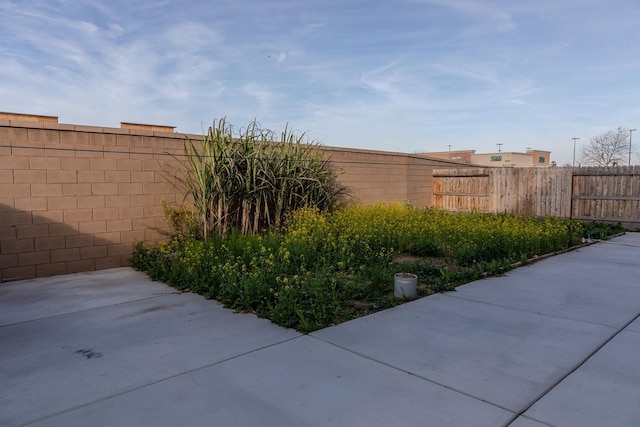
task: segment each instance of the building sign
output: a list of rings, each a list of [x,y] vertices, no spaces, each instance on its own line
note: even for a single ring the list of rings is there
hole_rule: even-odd
[[[490,157],[490,161],[502,161],[502,156],[500,155],[493,155]]]

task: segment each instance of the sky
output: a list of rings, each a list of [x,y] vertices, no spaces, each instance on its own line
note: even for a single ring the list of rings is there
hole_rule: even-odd
[[[215,119],[224,118],[238,128],[256,119],[263,128],[280,131],[287,125],[326,145],[410,153],[470,149],[482,152],[506,151],[523,152],[527,147],[552,151],[551,158],[560,165],[572,162],[574,137],[578,137],[576,154],[592,137],[617,127],[640,128],[640,3],[635,0],[376,0],[135,0],[0,0],[0,111],[58,116],[60,123],[118,127],[122,121],[176,126],[176,132],[202,134]],[[640,133],[634,135],[640,147]]]

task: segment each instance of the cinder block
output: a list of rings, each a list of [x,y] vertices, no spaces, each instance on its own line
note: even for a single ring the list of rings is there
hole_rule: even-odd
[[[36,197],[31,197],[27,198],[15,198],[15,209],[21,211],[47,211],[47,199],[43,197],[40,198]]]
[[[143,207],[144,211],[144,216],[147,217],[164,217],[164,212],[161,206],[145,206]]]
[[[153,159],[155,154],[155,150],[147,148],[143,148],[136,147],[132,148],[131,147],[130,158],[132,159],[145,160],[149,159]]]
[[[148,183],[155,182],[154,173],[153,171],[132,171],[131,173],[130,171],[131,177],[131,182],[138,183]]]
[[[118,185],[115,183],[92,183],[92,195],[118,195]]]
[[[94,220],[90,222],[79,222],[78,227],[80,233],[90,233],[88,234],[105,233],[106,231],[106,221],[103,220],[99,221]]]
[[[47,170],[47,183],[77,183],[77,172],[75,171],[51,170]]]
[[[112,148],[107,150],[103,150],[103,157],[108,158],[119,160],[120,159],[128,159],[130,158],[130,154],[128,150],[123,148],[119,149],[115,147]]]
[[[143,230],[153,228],[157,225],[156,224],[155,218],[135,218],[133,219],[132,220],[132,229],[135,230]]]
[[[132,206],[141,206],[154,205],[155,203],[155,199],[153,195],[136,195],[132,197],[130,197],[131,202],[130,202]]]
[[[2,161],[0,161],[0,169],[5,170],[12,170],[29,169],[29,156],[22,156],[6,155],[2,154]]]
[[[17,142],[22,143],[28,141],[28,134],[27,129],[23,128],[7,127],[2,126],[4,127],[0,127],[0,141],[5,142]]]
[[[161,171],[165,170],[164,160],[154,159],[145,159],[141,161],[143,166],[143,171]]]
[[[0,269],[2,269],[12,267],[17,267],[18,265],[18,254],[0,254]]]
[[[121,183],[119,184],[118,185],[118,193],[121,195],[133,195],[142,194],[143,192],[143,184],[141,183]]]
[[[94,235],[96,245],[115,244],[120,243],[121,233],[119,232],[111,232],[107,233],[98,233]]]
[[[129,159],[121,158],[123,159],[118,159],[118,170],[129,171],[141,171],[142,169],[142,161],[139,159]]]
[[[8,225],[3,225],[5,226],[0,226],[0,241],[5,240],[13,240],[17,238],[16,226]]]
[[[105,182],[110,183],[131,183],[131,171],[105,171]]]
[[[51,143],[60,144],[60,132],[56,130],[36,129],[28,129],[28,142],[36,142]]]
[[[11,170],[0,170],[0,184],[10,183],[14,183],[13,178],[13,171]]]
[[[82,170],[87,171],[91,169],[91,162],[89,158],[67,157],[69,158],[61,158],[61,165],[63,170],[69,170],[78,171]]]
[[[101,246],[80,247],[80,255],[81,259],[92,259],[104,257],[108,256],[106,244]]]
[[[143,183],[143,194],[163,194],[167,192],[166,189],[166,184],[162,183]]]
[[[58,236],[54,237],[41,237],[35,239],[35,251],[46,251],[50,250],[55,249],[65,248],[65,236]]]
[[[184,185],[180,183],[179,179],[172,175],[167,174],[162,172],[155,172],[154,177],[154,182],[159,183],[164,183],[169,184],[168,188],[172,189],[176,189],[176,187],[180,188],[182,192],[186,192],[184,189]]]
[[[89,234],[78,234],[76,235],[66,236],[66,248],[84,247],[93,246],[94,244],[94,239],[93,235]]]
[[[28,252],[34,252],[34,239],[18,239],[16,240],[6,240],[0,242],[0,253],[5,254],[19,253]]]
[[[131,205],[131,202],[132,196],[128,195],[119,195],[115,196],[106,196],[106,207],[127,207]]]
[[[75,131],[60,131],[60,142],[64,144],[72,144],[70,145],[79,144],[89,144],[89,133],[85,132]]]
[[[48,224],[30,224],[28,225],[22,225],[16,226],[16,235],[18,239],[28,239],[33,238],[48,237],[49,235]]]
[[[2,274],[3,280],[7,281],[27,279],[36,278],[36,273],[35,266],[22,266],[18,267],[15,267],[3,269]]]
[[[86,159],[104,157],[103,150],[93,145],[87,144],[75,144],[74,147],[75,157],[78,158],[88,158]]]
[[[105,200],[105,196],[78,196],[78,208],[102,208],[106,207]]]
[[[0,197],[0,212],[9,212],[14,210],[14,198],[10,198]]]
[[[31,184],[31,196],[34,197],[57,196],[62,196],[63,192],[62,184]]]
[[[40,211],[32,213],[32,220],[33,224],[39,224],[62,223],[63,221],[63,210],[48,210],[46,211]]]
[[[48,157],[68,158],[72,158],[76,156],[76,150],[73,145],[63,144],[58,144],[53,149],[51,145],[45,147],[44,155]]]
[[[105,208],[97,208],[93,209],[93,220],[115,220],[119,219],[119,209],[116,207],[109,207]]]
[[[61,163],[60,158],[56,157],[47,157],[39,156],[37,157],[32,157],[28,158],[28,162],[27,169],[29,168],[33,170],[43,169],[46,170],[59,170],[61,167]]]
[[[71,261],[67,262],[67,269],[68,273],[72,273],[86,271],[92,271],[96,269],[95,264],[95,259],[85,259],[83,260]]]
[[[132,219],[121,219],[119,220],[113,220],[107,221],[107,232],[126,231],[132,231]]]
[[[67,209],[74,209],[78,208],[77,197],[71,196],[64,196],[62,197],[48,197],[47,200],[48,205],[48,209],[52,210]]]
[[[36,271],[37,277],[44,277],[67,274],[66,266],[67,262],[61,262],[57,263],[53,263],[38,265],[36,267]]]
[[[72,223],[68,224],[60,223],[50,223],[49,226],[49,236],[53,237],[56,236],[65,236],[69,235],[78,234],[78,228],[77,224]]]
[[[12,155],[17,156],[44,156],[45,152],[44,143],[34,143],[28,142],[30,143],[25,143],[18,145],[12,145]]]
[[[18,253],[18,261],[20,266],[34,265],[41,264],[46,264],[50,262],[49,251],[39,251],[41,252],[36,252]]]
[[[139,206],[135,206],[137,207],[120,207],[119,210],[119,215],[120,219],[144,218],[144,211],[143,207]]]
[[[70,184],[63,184],[63,196],[88,196],[92,194],[92,184],[86,183],[79,184],[77,183]]]
[[[51,257],[51,262],[61,262],[78,260],[80,259],[79,250],[78,248],[67,248],[63,249],[56,249],[50,251]]]
[[[121,242],[124,243],[131,243],[139,241],[144,241],[145,239],[145,230],[137,230],[133,231],[121,232]]]
[[[0,226],[14,226],[28,224],[32,224],[32,216],[31,212],[19,211],[10,211],[8,212],[0,212]]]
[[[14,170],[13,177],[14,175],[14,183],[18,184],[23,183],[34,184],[43,183],[47,183],[47,175],[45,170]]]
[[[88,208],[84,209],[64,210],[64,222],[66,223],[79,222],[83,221],[84,222],[93,220],[93,210]]]
[[[123,266],[122,256],[112,256],[105,258],[99,258],[95,259],[96,270],[104,269],[115,268]]]
[[[94,171],[78,171],[77,178],[79,183],[101,183],[105,182],[105,171],[99,170]],[[89,159],[92,160],[94,159]]]
[[[117,146],[122,147],[142,147],[142,136],[134,135],[116,135],[116,142]]]
[[[122,244],[118,244],[108,245],[108,255],[110,256],[121,255],[131,255],[133,251],[133,247],[132,243],[120,243]]]
[[[22,184],[6,184],[2,185],[2,195],[6,197],[30,197],[30,184],[24,183]]]
[[[113,170],[117,170],[117,159],[113,158],[90,158],[91,166],[91,170],[96,171],[100,170],[101,171]]]
[[[112,134],[102,133],[103,131],[101,129],[100,133],[89,133],[89,144],[96,146],[111,146],[115,147],[117,144],[116,135]]]

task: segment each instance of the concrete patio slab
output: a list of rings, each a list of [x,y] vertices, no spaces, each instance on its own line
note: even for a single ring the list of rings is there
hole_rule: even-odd
[[[0,284],[0,326],[69,313],[157,296],[166,293],[174,293],[175,289],[168,287],[164,284],[156,282],[151,282],[145,273],[135,271],[130,268],[116,268],[112,269],[41,278]]]
[[[254,426],[258,425],[286,427],[315,426],[458,426],[492,426],[505,425],[515,415],[504,410],[340,349],[311,337],[305,336],[209,367],[171,378],[165,381],[56,416],[35,424],[39,426],[87,426],[97,419],[109,419],[110,425],[197,426]]]
[[[612,328],[455,298],[445,295],[435,295],[311,334],[359,354],[518,413],[524,409],[567,373],[583,361],[592,350],[608,340],[616,331]]]
[[[127,426],[150,425],[407,426],[427,425],[540,427],[544,425],[640,425],[638,378],[635,360],[640,351],[640,318],[638,291],[640,272],[640,233],[633,233],[511,271],[507,276],[490,278],[459,288],[458,292],[436,295],[304,336],[249,315],[236,314],[212,301],[150,281],[142,273],[126,268],[0,284],[0,425],[90,426],[107,425]]]
[[[455,291],[446,295],[450,296],[545,314],[618,328],[623,327],[640,312],[640,288],[636,275],[639,267],[628,265],[614,267],[606,263],[588,262],[571,254],[566,254],[561,257],[550,258],[535,264],[511,270],[501,277],[493,277],[489,280],[482,280],[458,287]],[[607,282],[603,283],[602,276],[607,277]],[[619,245],[615,250],[621,250]]]
[[[526,416],[547,424],[567,427],[632,426],[640,426],[640,370],[638,370],[638,352],[640,348],[640,333],[623,331],[599,351],[582,366],[565,379],[526,412]]]
[[[251,315],[236,314],[212,301],[195,294],[171,294],[171,288],[148,281],[131,285],[146,288],[148,293],[157,292],[162,286],[167,294],[49,317],[0,327],[0,376],[2,387],[0,394],[0,425],[20,425],[42,417],[150,384],[191,370],[197,369],[299,336],[297,332],[282,328]],[[78,290],[81,296],[76,307],[81,307],[84,293]],[[22,283],[27,293],[31,283]],[[138,273],[131,270],[131,276],[135,281]],[[61,289],[71,300],[66,286]]]

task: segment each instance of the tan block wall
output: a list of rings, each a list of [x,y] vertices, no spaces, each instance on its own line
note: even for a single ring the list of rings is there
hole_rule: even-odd
[[[171,154],[183,154],[184,134],[134,129],[108,128],[0,119],[0,281],[4,281],[85,271],[128,265],[135,241],[154,242],[164,238],[166,223],[162,207],[163,203],[183,202],[183,195],[167,179],[175,173],[177,165]],[[327,154],[341,173],[340,180],[357,203],[409,201],[418,206],[429,206],[431,202],[432,169],[451,167],[451,162],[404,154],[324,147]],[[193,139],[200,139],[201,135],[187,135]]]

